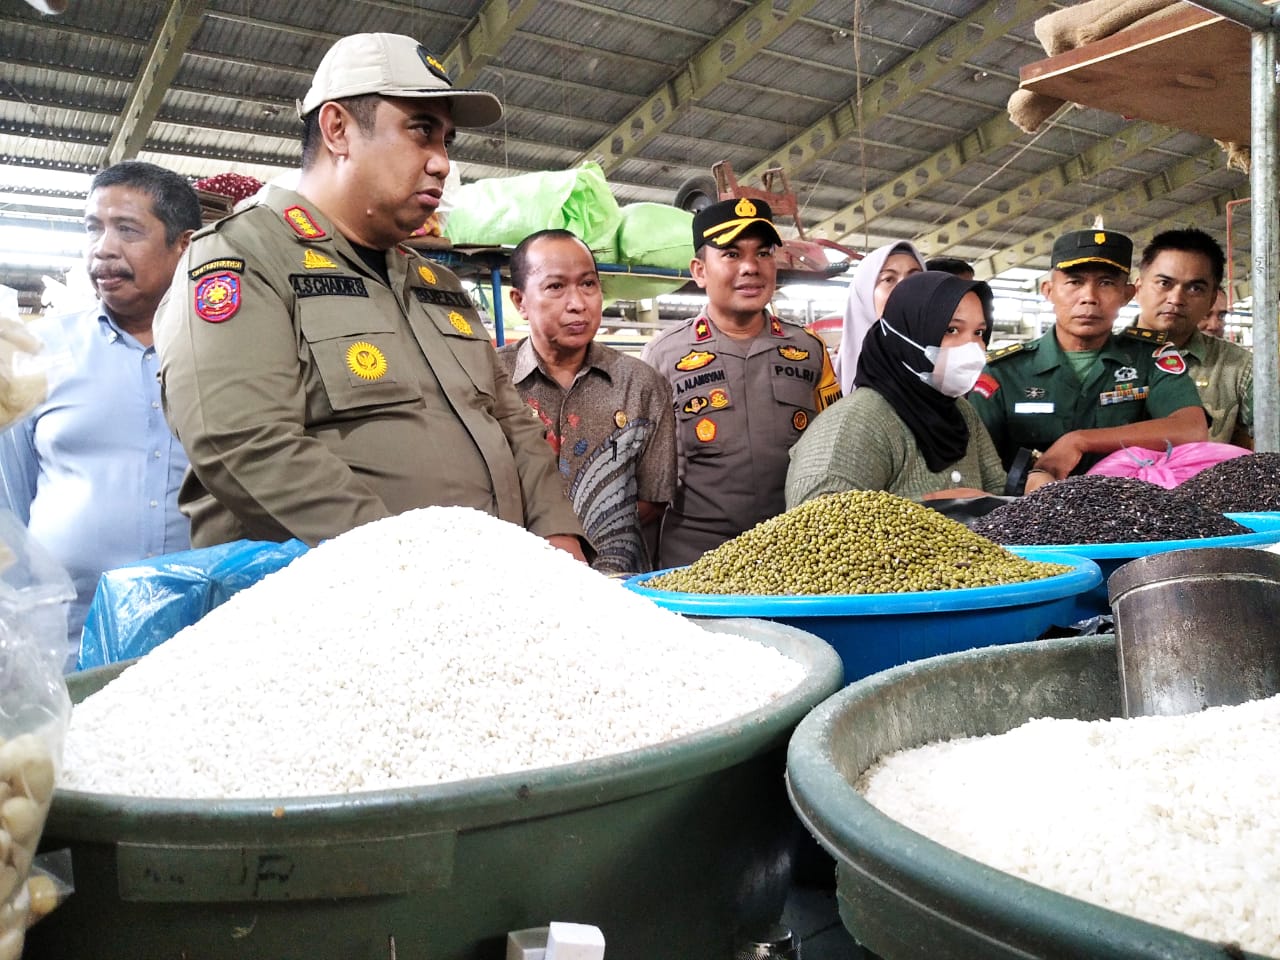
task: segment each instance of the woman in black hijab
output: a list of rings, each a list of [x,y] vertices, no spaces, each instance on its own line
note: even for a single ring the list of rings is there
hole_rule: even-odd
[[[888,297],[883,315],[865,337],[855,376],[856,390],[818,416],[792,448],[786,487],[787,508],[828,493],[852,489],[883,490],[916,500],[1004,493],[1006,476],[987,430],[965,397],[982,371],[992,324],[992,293],[987,284],[928,270],[903,279]]]

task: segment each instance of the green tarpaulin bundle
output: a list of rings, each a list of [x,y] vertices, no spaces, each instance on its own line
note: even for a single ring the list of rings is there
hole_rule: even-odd
[[[571,170],[535,172],[507,178],[490,178],[463,185],[456,195],[445,229],[447,236],[454,245],[514,245],[533,232],[551,228],[567,229],[583,239],[602,263],[616,261],[615,235],[622,217],[599,164],[589,162]]]

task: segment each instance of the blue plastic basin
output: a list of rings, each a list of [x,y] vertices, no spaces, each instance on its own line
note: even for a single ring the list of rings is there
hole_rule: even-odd
[[[693,617],[755,617],[794,626],[822,638],[836,650],[844,665],[846,683],[906,662],[972,648],[1026,641],[1038,637],[1050,626],[1071,624],[1077,596],[1105,585],[1097,562],[1077,555],[1038,549],[1033,559],[1072,566],[1069,572],[1040,580],[992,587],[886,594],[803,596],[693,594],[647,588],[641,583],[666,571],[633,576],[624,585],[668,609]],[[1028,556],[1021,548],[1012,552]]]
[[[1138,542],[1033,546],[1009,546],[1010,550],[1028,558],[1047,559],[1050,555],[1064,552],[1088,558],[1096,562],[1101,569],[1102,580],[1093,590],[1080,594],[1071,623],[1111,612],[1107,590],[1106,581],[1115,570],[1129,561],[1150,555],[1184,549],[1218,547],[1261,547],[1280,542],[1280,512],[1225,513],[1228,518],[1254,530],[1249,534],[1205,538]]]

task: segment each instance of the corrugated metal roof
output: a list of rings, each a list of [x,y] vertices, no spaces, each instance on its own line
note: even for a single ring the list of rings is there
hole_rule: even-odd
[[[945,177],[931,173],[931,160],[1002,115],[1022,65],[1042,56],[1030,18],[1011,26],[1001,19],[984,45],[935,78],[906,91],[883,116],[870,109],[884,76],[959,23],[964,37],[979,36],[983,0],[820,0],[765,44],[739,35],[732,47],[719,38],[752,9],[783,17],[791,4],[695,0],[679,5],[662,0],[538,0],[516,31],[490,50],[476,28],[482,10],[490,26],[522,8],[512,0],[211,0],[150,123],[142,153],[193,177],[233,170],[266,177],[297,164],[300,126],[293,107],[333,39],[360,30],[402,32],[418,37],[441,58],[457,49],[477,61],[471,85],[493,91],[509,105],[505,119],[489,130],[461,132],[453,152],[467,179],[571,166],[651,97],[675,89],[681,99],[659,130],[609,163],[609,180],[620,202],[670,201],[686,179],[709,176],[712,163],[728,159],[742,178],[794,141],[802,147],[787,154],[789,176],[811,228],[839,213],[853,243],[922,237],[1025,184],[1035,202],[1010,204],[945,252],[977,259],[994,255],[1134,188],[1213,145],[1186,132],[1153,138],[1136,153],[1042,193],[1039,185],[1101,142],[1141,129],[1112,114],[1081,108],[1061,112],[1032,136],[1004,128],[1003,142],[954,157]],[[102,163],[169,5],[71,0],[66,14],[49,18],[16,1],[0,11],[0,161],[31,167],[93,169]],[[1245,178],[1218,160],[1191,183],[1116,215],[1117,226],[1138,230],[1244,185]],[[861,196],[914,171],[920,183],[900,187],[869,225],[848,211]],[[845,133],[808,159],[802,151],[817,135],[828,141],[832,123]],[[742,65],[720,76],[719,57],[744,52]],[[712,60],[693,71],[688,62],[707,48]],[[1223,239],[1221,218],[1200,224]]]

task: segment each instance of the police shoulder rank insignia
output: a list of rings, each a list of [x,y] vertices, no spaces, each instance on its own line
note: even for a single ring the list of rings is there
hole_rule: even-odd
[[[241,285],[239,276],[233,271],[219,271],[205,276],[197,282],[194,291],[194,307],[196,314],[204,320],[211,323],[220,323],[230,319],[238,310],[241,304]]]
[[[434,285],[438,282],[435,273],[427,265],[419,265],[417,271],[420,278],[426,283],[430,285]]]
[[[695,415],[699,413],[707,407],[709,402],[707,398],[702,396],[694,396],[687,401],[683,408],[684,412]]]
[[[333,269],[338,268],[338,264],[331,259],[317,252],[313,249],[307,248],[304,253],[303,258],[303,267],[307,269]]]
[[[792,420],[792,424],[796,431],[804,431],[807,427],[809,420],[807,412],[803,410],[797,410],[793,413]]]
[[[793,346],[778,346],[777,351],[784,359],[797,362],[806,360],[810,355],[809,351],[803,350]]]
[[[773,337],[784,337],[785,333],[781,321],[771,315],[770,320],[770,332]]]
[[[706,366],[716,358],[716,353],[695,350],[688,353],[675,362],[675,369],[686,372],[696,370]]]
[[[708,319],[699,317],[694,324],[695,342],[702,342],[711,339],[712,335]]]
[[[722,409],[728,406],[729,402],[729,398],[727,392],[723,389],[716,388],[710,391],[709,396],[709,403],[712,408],[717,409]]]
[[[1165,344],[1153,354],[1156,367],[1167,373],[1177,375],[1185,373],[1187,366],[1184,359],[1173,344]]]
[[[301,206],[295,205],[285,209],[283,213],[284,219],[299,236],[305,239],[319,239],[327,236],[326,232],[317,224],[309,212]]]
[[[463,315],[455,311],[451,311],[448,317],[450,324],[459,332],[467,336],[471,336],[473,332],[473,328]]]
[[[1024,349],[1023,343],[1016,343],[995,351],[988,352],[987,357],[988,364],[1016,354]]]
[[[378,380],[386,374],[388,367],[386,357],[378,347],[366,341],[356,341],[349,346],[346,353],[346,360],[349,370],[358,377],[366,381]]]
[[[695,434],[698,440],[704,443],[710,442],[715,439],[717,431],[715,422],[705,417],[695,425]]]
[[[1000,389],[1000,385],[998,381],[988,373],[983,372],[978,378],[971,390],[986,399],[990,399]]]
[[[616,410],[613,417],[615,425],[619,430],[625,427],[629,421],[629,419],[625,411],[621,410]]]
[[[194,281],[208,274],[219,271],[232,271],[236,273],[243,273],[245,266],[245,260],[237,258],[222,258],[208,261],[193,268],[189,272],[189,278]]]

